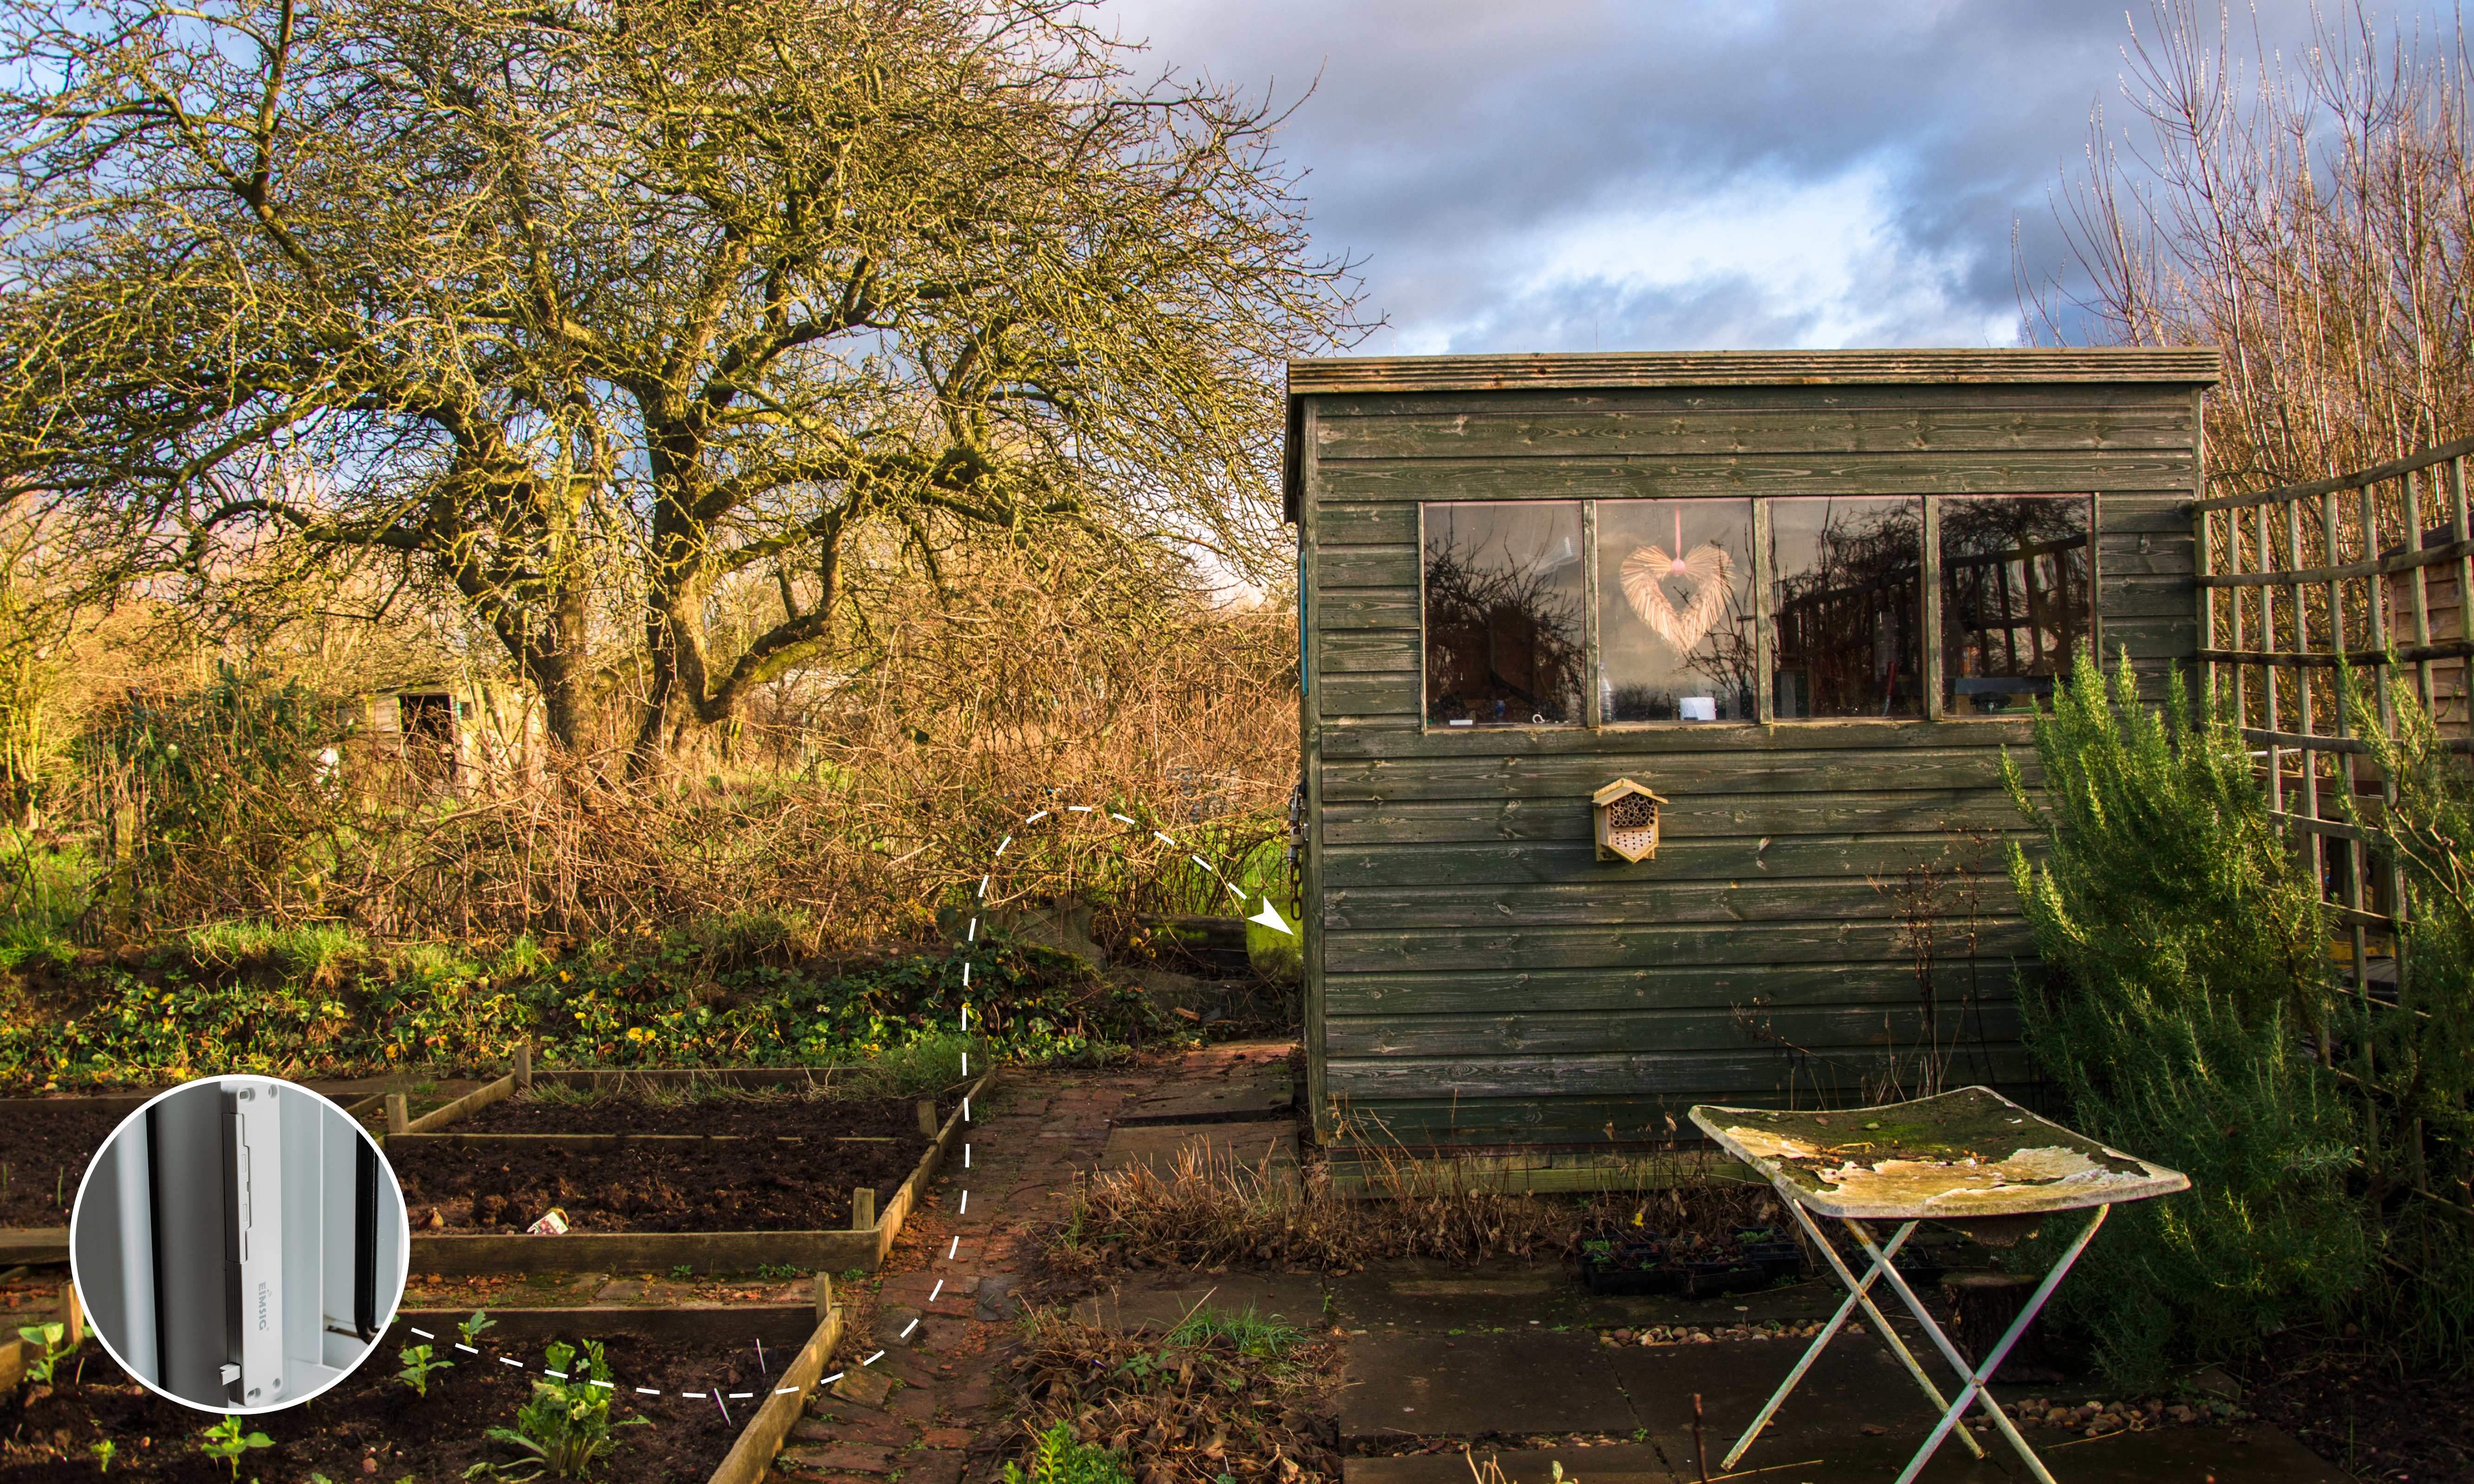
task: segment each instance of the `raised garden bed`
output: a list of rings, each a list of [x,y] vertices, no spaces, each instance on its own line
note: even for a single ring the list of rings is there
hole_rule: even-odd
[[[165,1089],[105,1094],[0,1097],[0,1265],[66,1261],[69,1212],[87,1165],[107,1137],[126,1118]],[[381,1098],[360,1087],[312,1083],[305,1085],[340,1102],[350,1114],[377,1108]]]
[[[788,1264],[809,1271],[877,1267],[913,1205],[963,1134],[960,1102],[807,1098],[662,1107],[637,1094],[646,1088],[672,1094],[698,1087],[823,1090],[832,1069],[742,1068],[667,1072],[533,1072],[521,1055],[509,1075],[416,1122],[392,1105],[385,1143],[414,1221],[411,1271],[445,1276],[523,1272],[740,1271]],[[598,1089],[611,1096],[588,1102],[514,1098],[522,1089],[546,1086]],[[520,1234],[555,1207],[570,1228],[562,1235]],[[983,1095],[993,1076],[982,1076],[966,1096]]]

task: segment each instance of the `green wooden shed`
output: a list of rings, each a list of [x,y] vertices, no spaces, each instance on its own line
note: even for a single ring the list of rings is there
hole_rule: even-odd
[[[2200,494],[2200,399],[2220,367],[2215,350],[2016,349],[1472,356],[1307,360],[1290,364],[1285,491],[1300,551],[1306,1032],[1317,1137],[1339,1152],[1371,1140],[1463,1156],[1509,1185],[1584,1186],[1671,1138],[1692,1102],[1852,1101],[1894,1079],[1911,1093],[1929,1051],[1952,1080],[2032,1094],[2011,987],[2033,961],[1999,849],[2022,825],[1999,778],[2005,745],[2034,774],[2028,713],[2083,641],[2157,672],[2196,650],[2190,503]]]

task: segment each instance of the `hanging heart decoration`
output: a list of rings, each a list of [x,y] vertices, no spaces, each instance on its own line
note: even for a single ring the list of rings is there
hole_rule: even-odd
[[[1724,608],[1731,560],[1725,550],[1714,543],[1704,543],[1687,555],[1671,555],[1654,544],[1639,547],[1625,560],[1620,570],[1621,586],[1629,602],[1645,626],[1681,653],[1688,653],[1706,636]],[[1660,586],[1667,578],[1679,578],[1695,585],[1695,589],[1680,613]]]

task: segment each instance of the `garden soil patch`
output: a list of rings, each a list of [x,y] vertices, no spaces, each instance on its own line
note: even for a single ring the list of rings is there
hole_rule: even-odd
[[[0,1163],[6,1164],[6,1190],[0,1197],[0,1228],[33,1229],[65,1227],[88,1161],[127,1114],[85,1110],[56,1112],[18,1112],[0,1119]]]
[[[2412,1480],[2415,1484],[2474,1484],[2474,1375],[2410,1374],[2358,1341],[2313,1344],[2280,1336],[2264,1354],[2239,1368],[2245,1409],[2295,1437],[2319,1456],[2367,1481]]]
[[[481,1462],[518,1466],[519,1450],[487,1438],[489,1427],[512,1427],[531,1390],[528,1376],[483,1358],[458,1354],[455,1369],[433,1374],[424,1399],[394,1377],[393,1341],[334,1390],[301,1406],[244,1419],[248,1430],[267,1434],[274,1446],[247,1452],[239,1477],[305,1481],[318,1472],[335,1480],[454,1480]],[[0,1480],[12,1484],[89,1483],[99,1477],[91,1444],[108,1439],[118,1447],[105,1479],[149,1484],[230,1484],[230,1467],[199,1451],[197,1441],[212,1418],[163,1400],[130,1380],[91,1341],[83,1349],[85,1382],[74,1380],[78,1360],[63,1361],[59,1387],[23,1386],[0,1402]],[[644,1418],[651,1425],[614,1425],[615,1449],[594,1472],[647,1484],[702,1484],[716,1469],[758,1401],[733,1401],[728,1424],[710,1400],[686,1400],[682,1391],[768,1391],[753,1357],[620,1338],[605,1344],[616,1391],[611,1419]],[[659,1389],[661,1398],[636,1396],[637,1385]],[[538,1368],[539,1352],[518,1354]]]
[[[650,1102],[632,1095],[610,1095],[579,1101],[521,1095],[490,1105],[438,1132],[446,1134],[609,1134],[729,1136],[761,1137],[802,1137],[812,1140],[850,1136],[910,1137],[923,1152],[928,1139],[917,1133],[916,1098],[843,1099],[821,1096],[725,1096],[688,1102]],[[959,1106],[954,1098],[937,1100],[939,1124]]]
[[[933,1140],[919,1132],[914,1102],[740,1101],[675,1109],[611,1098],[587,1104],[517,1104],[528,1125],[489,1132],[611,1134],[740,1133],[740,1137],[685,1146],[625,1145],[596,1149],[425,1142],[388,1149],[416,1230],[483,1233],[519,1232],[556,1208],[575,1232],[687,1233],[842,1230],[850,1225],[854,1187],[873,1187],[880,1211],[915,1167]]]

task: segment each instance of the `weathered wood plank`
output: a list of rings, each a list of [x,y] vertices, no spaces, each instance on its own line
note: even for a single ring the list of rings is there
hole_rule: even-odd
[[[1988,837],[1973,851],[1955,838],[1928,833],[1818,836],[1677,838],[1663,842],[1656,858],[1637,864],[1599,860],[1586,826],[1563,840],[1507,840],[1426,845],[1411,850],[1395,843],[1323,847],[1323,879],[1328,887],[1439,886],[1459,884],[1581,881],[1613,883],[1701,880],[1779,879],[1831,875],[1856,879],[1894,874],[1913,867],[1952,864],[1974,855],[1980,874],[2000,875],[2005,846],[2015,840],[2033,857],[2043,852],[2043,837],[2015,829]]]
[[[605,1339],[621,1336],[677,1344],[708,1345],[716,1338],[740,1346],[760,1339],[776,1354],[798,1346],[814,1330],[816,1320],[812,1303],[790,1304],[700,1304],[678,1306],[606,1304],[584,1306],[491,1308],[490,1341],[496,1346],[535,1346],[556,1339]],[[394,1354],[399,1348],[424,1342],[409,1331],[419,1329],[452,1339],[455,1327],[473,1314],[467,1309],[398,1309],[393,1322],[397,1329],[379,1347],[381,1354]]]
[[[1608,880],[1589,882],[1326,888],[1321,901],[1323,924],[1330,930],[1453,928],[1478,924],[1562,925],[1705,924],[1874,921],[1891,918],[1897,905],[1890,894],[1860,877],[1839,876],[1770,881]],[[2015,916],[2019,906],[2007,880],[1987,876],[1981,883],[1980,914]]]
[[[2108,627],[2124,619],[2191,617],[2195,586],[2188,578],[2154,578],[2138,575],[2121,575],[2107,568],[2099,581],[2098,610],[2100,621]]]
[[[1350,589],[1327,585],[1317,587],[1318,632],[1370,628],[1419,628],[1422,621],[1420,596],[1414,583],[1405,586]]]
[[[1460,930],[1323,929],[1326,974],[1513,969],[1621,969],[1690,963],[1705,965],[1890,962],[1908,953],[1908,936],[1891,922],[1880,920],[1814,923],[1772,922],[1749,929],[1740,925],[1656,924],[1473,928]],[[2031,955],[2032,942],[2023,921],[1988,917],[1980,922],[1977,936],[1979,956]]]
[[[2188,512],[2188,493],[2186,490],[2146,493],[2109,492],[2098,508],[2099,534],[2110,537],[2147,538],[2159,546],[2173,544],[2188,546],[2192,541],[2191,516]]]
[[[1319,419],[1315,448],[1319,460],[1463,458],[1600,458],[1608,456],[1733,456],[1894,453],[1969,454],[2074,451],[2189,451],[2197,439],[2187,405],[2161,404],[2100,408],[1836,408],[1815,405],[1748,409],[1683,408],[1633,411],[1575,408],[1472,413],[1407,412],[1382,417],[1338,417],[1326,408]]]
[[[1998,788],[1871,794],[1807,793],[1696,796],[1661,813],[1663,839],[1904,832],[1943,834],[2020,827],[2020,817],[2008,795]],[[1332,803],[1322,809],[1322,844],[1370,846],[1499,840],[1579,840],[1590,838],[1590,815],[1565,795],[1560,798]]]
[[[1347,546],[1321,546],[1310,562],[1310,579],[1327,587],[1399,587],[1416,589],[1422,580],[1419,549],[1413,542],[1388,545]]]
[[[1685,1116],[1694,1103],[1807,1108],[1858,1106],[1875,1100],[1876,1090],[1855,1076],[1841,1082],[1798,1073],[1791,1089],[1783,1064],[1762,1079],[1738,1085],[1684,1086],[1633,1097],[1540,1097],[1524,1100],[1437,1097],[1392,1099],[1353,1098],[1342,1106],[1341,1117],[1352,1120],[1345,1131],[1367,1152],[1432,1147],[1459,1150],[1499,1149],[1532,1157],[1549,1150],[1636,1151],[1671,1143],[1681,1155],[1710,1147]],[[2042,1090],[2029,1072],[2015,1068],[2012,1076],[1984,1084],[2032,1110],[2042,1101]]]
[[[1419,538],[1419,514],[1416,506],[1397,503],[1354,504],[1326,500],[1317,504],[1317,548],[1390,544],[1417,544]]]
[[[1482,1015],[1501,1012],[1508,1004],[1537,1015],[1603,1014],[1637,1010],[1750,1005],[1758,1001],[1775,1007],[1915,1004],[1921,993],[1912,963],[1903,959],[1860,964],[1669,965],[1601,969],[1445,969],[1423,973],[1337,973],[1327,976],[1327,1012],[1332,1016],[1383,1016],[1398,1020],[1434,1015]],[[1936,993],[1946,1004],[1973,996],[1987,1003],[2010,998],[2017,975],[2042,973],[2032,960],[1990,953],[1970,961],[1960,949],[1944,947],[1934,967]]]
[[[1317,636],[1315,653],[1318,674],[1419,672],[1423,660],[1419,632],[1415,629],[1349,629],[1326,632]]]
[[[1367,1059],[1332,1056],[1327,1065],[1330,1093],[1349,1101],[1458,1094],[1463,1128],[1492,1111],[1485,1106],[1495,1099],[1516,1108],[1545,1098],[1628,1095],[1648,1098],[1697,1089],[1787,1087],[1791,1076],[1805,1086],[1810,1061],[1824,1061],[1850,1082],[1892,1076],[1896,1061],[1913,1062],[1914,1056],[1866,1047],[1820,1047],[1792,1066],[1777,1050],[1761,1046],[1727,1050],[1444,1058],[1396,1057]],[[1987,1060],[1999,1081],[2025,1081],[2033,1072],[2025,1048],[1996,1046]]]
[[[1328,759],[1419,756],[1464,758],[1479,754],[1524,756],[1567,755],[1609,756],[1609,737],[1620,738],[1620,751],[1642,755],[1700,753],[1790,753],[1828,750],[1885,750],[2020,747],[2032,742],[2032,724],[2024,718],[1954,718],[1941,722],[1852,719],[1781,723],[1766,727],[1724,726],[1609,729],[1604,736],[1583,730],[1454,729],[1418,735],[1339,740],[1326,750]]]
[[[1352,502],[1458,500],[1515,500],[1761,495],[2034,494],[2154,491],[2191,473],[2192,460],[2145,453],[1956,454],[1940,457],[1906,453],[1894,455],[1766,456],[1530,460],[1318,460],[1318,481],[1330,497]]]
[[[2001,754],[1993,749],[1915,747],[1871,751],[1700,753],[1661,755],[1653,762],[1625,755],[1617,734],[1600,732],[1600,754],[1433,756],[1334,761],[1326,754],[1322,779],[1325,799],[1333,803],[1459,799],[1585,799],[1613,778],[1629,775],[1674,802],[1673,813],[1684,814],[1692,796],[1745,793],[1873,793],[1994,787],[2001,782]],[[2038,780],[2038,766],[2032,754],[2015,754],[2032,786]]]
[[[1419,1015],[1409,1017],[1333,1015],[1327,1026],[1327,1054],[1333,1058],[1405,1057],[1452,1060],[1516,1056],[1663,1053],[1737,1050],[1761,1043],[1726,1008],[1550,1014]],[[1767,1007],[1760,1013],[1769,1031],[1802,1047],[1913,1051],[1929,1041],[1912,984],[1904,1005]],[[1967,1007],[1953,1001],[1939,1006],[1938,1042],[1968,1060],[1979,1045],[2001,1048],[2018,1041],[2021,1018],[2017,1004],[2006,1000]]]
[[[512,1072],[474,1091],[410,1122],[404,1132],[414,1134],[431,1133],[448,1127],[490,1105],[513,1096],[518,1087],[516,1075]]]
[[[874,1232],[837,1231],[659,1233],[572,1232],[558,1237],[497,1234],[441,1235],[415,1231],[410,1239],[410,1271],[451,1276],[546,1272],[659,1272],[685,1265],[699,1273],[748,1272],[764,1265],[789,1265],[816,1272],[874,1266],[877,1242]]]
[[[775,1457],[806,1411],[809,1397],[841,1342],[844,1327],[843,1310],[837,1303],[816,1318],[813,1329],[717,1468],[708,1484],[761,1484],[767,1476]]]
[[[2192,401],[2185,389],[2134,383],[2051,382],[1953,386],[1883,383],[1815,386],[1697,385],[1568,388],[1440,389],[1420,392],[1374,391],[1321,393],[1313,396],[1318,419],[1452,414],[1501,415],[1525,413],[1549,416],[1570,411],[1669,413],[1783,410],[2042,410],[2058,411],[2178,409],[2189,416]]]
[[[1422,675],[1414,671],[1367,674],[1344,672],[1320,674],[1315,678],[1314,698],[1318,712],[1327,718],[1403,717],[1413,724],[1420,713]]]

